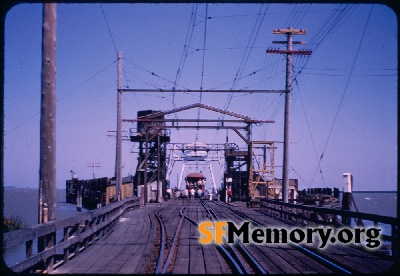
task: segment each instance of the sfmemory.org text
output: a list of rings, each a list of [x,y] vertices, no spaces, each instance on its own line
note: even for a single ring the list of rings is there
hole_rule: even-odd
[[[216,222],[206,221],[199,224],[200,238],[199,240],[201,244],[215,243],[220,244],[224,241],[228,243],[234,243],[236,238],[245,244],[249,243],[258,244],[283,243],[292,242],[298,244],[304,243],[311,244],[318,242],[320,248],[324,248],[328,244],[340,243],[345,244],[353,243],[354,244],[362,244],[371,249],[377,248],[381,245],[380,236],[381,229],[375,228],[333,228],[329,227],[313,228],[294,228],[290,229],[284,228],[250,228],[250,222],[244,222],[240,225],[237,225],[232,222],[226,221]]]

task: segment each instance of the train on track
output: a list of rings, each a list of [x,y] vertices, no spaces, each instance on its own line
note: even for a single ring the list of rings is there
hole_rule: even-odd
[[[195,189],[196,191],[199,189],[203,191],[204,193],[204,189],[206,184],[206,177],[200,172],[192,172],[187,175],[185,179],[186,183],[186,189]]]

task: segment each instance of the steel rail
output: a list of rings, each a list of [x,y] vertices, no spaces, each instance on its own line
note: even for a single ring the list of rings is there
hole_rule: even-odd
[[[158,213],[165,208],[161,208],[163,209],[159,209],[155,214],[156,217],[160,225],[161,239],[161,243],[158,258],[157,263],[154,274],[159,274],[160,272],[161,263],[163,259],[164,251],[165,247],[164,234],[164,224]]]
[[[247,267],[243,262],[239,256],[239,252],[231,245],[229,244],[228,246],[233,253],[239,263],[246,274],[251,274],[250,270]],[[213,216],[219,221],[220,221],[219,217],[216,214],[211,208],[208,210],[205,205],[203,200],[200,200],[201,203],[209,215],[212,220],[213,220]],[[225,242],[225,238],[224,236],[224,240]]]
[[[171,244],[170,249],[167,256],[166,260],[161,271],[161,274],[165,274],[170,264],[171,256],[172,256],[173,248],[175,248],[175,245],[178,239],[177,239],[180,229],[181,231],[182,224],[184,217],[182,216],[180,220],[177,228],[172,241]],[[184,210],[185,213],[189,204],[188,204],[180,210],[180,214]]]
[[[231,264],[232,264],[234,268],[236,273],[241,274],[245,274],[242,269],[241,267],[232,255],[227,249],[226,246],[225,246],[221,244],[214,244],[214,246],[218,246],[229,260]],[[197,227],[199,227],[199,224],[195,221],[186,215],[180,212],[180,215],[189,221]],[[248,272],[247,274],[249,274]]]
[[[267,272],[262,266],[252,255],[242,244],[242,243],[235,239],[235,245],[236,243],[239,247],[245,259],[249,260],[251,263],[250,265],[256,269],[257,274],[268,274]],[[219,221],[221,221],[217,214],[215,212],[212,207],[208,206],[210,210],[210,212],[212,212],[215,218]],[[202,202],[203,206],[205,205],[204,202]]]
[[[338,272],[347,274],[351,274],[353,273],[340,265],[333,262],[322,256],[321,255],[314,252],[310,249],[295,243],[289,240],[288,243],[291,246],[318,260],[319,261],[324,263],[328,265],[328,267]],[[264,225],[254,220],[245,214],[236,210],[231,207],[215,203],[216,204],[223,207],[227,208],[234,212],[236,214],[246,219],[255,225],[259,226],[260,227],[267,227]]]

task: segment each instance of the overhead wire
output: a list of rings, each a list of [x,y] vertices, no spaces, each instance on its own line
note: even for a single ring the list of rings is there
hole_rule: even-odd
[[[311,129],[309,119],[308,121],[308,116],[305,108],[303,99],[301,93],[298,93],[300,101],[304,115],[306,121],[307,129],[309,133],[312,145],[316,160],[318,160],[318,155],[315,143],[314,137],[313,137]],[[306,184],[307,182],[308,187],[312,187],[311,186],[314,180],[317,170],[319,170],[324,186],[326,186],[323,175],[322,171],[321,166],[320,164],[317,164],[317,168],[312,177],[311,181],[308,184],[307,181],[303,180]],[[294,82],[298,90],[299,92],[300,90],[299,83],[296,78],[296,80]]]
[[[203,50],[202,61],[201,79],[200,88],[201,92],[200,93],[200,103],[202,103],[202,99],[203,91],[202,93],[204,79],[205,59],[205,55],[206,51],[204,50]],[[208,12],[208,3],[206,3],[205,12],[205,21],[203,37],[203,49],[205,49],[206,49],[207,32]],[[201,109],[202,108],[198,107],[198,112],[197,118],[198,120],[197,125],[196,142],[198,137],[199,125],[200,113]]]
[[[118,51],[112,34],[111,29],[106,16],[104,11],[103,6],[104,5],[100,4],[101,12],[102,10],[103,17],[105,21],[108,31],[110,37],[116,54],[117,54]],[[126,87],[128,87],[127,80],[126,76],[125,75]]]
[[[112,34],[111,29],[109,24],[105,13],[102,4],[100,4],[101,9],[103,16],[104,19],[107,26],[108,32],[110,37],[116,54],[118,53],[118,52],[115,41]],[[128,88],[129,88],[127,75],[127,71],[123,69],[122,71],[125,79],[125,87]],[[141,109],[140,104],[135,93],[133,95],[139,108]],[[122,166],[122,170],[124,168],[127,161],[127,159],[125,159],[125,161]],[[123,131],[124,132],[128,126],[126,125],[125,124]],[[135,77],[137,77],[133,75],[133,74],[131,75]],[[127,156],[126,158],[128,158]]]
[[[241,77],[246,66],[258,35],[265,17],[268,10],[269,4],[265,5],[261,5],[260,8],[258,15],[254,24],[249,38],[244,52],[241,59],[238,70],[237,71],[232,84],[231,89],[232,90],[236,89],[238,82]],[[228,109],[231,103],[233,95],[233,93],[229,93],[226,101],[224,107],[225,110],[229,110]],[[225,118],[222,114],[221,119]],[[264,6],[265,10],[263,11]]]
[[[103,72],[111,66],[117,62],[117,60],[115,60],[109,64],[89,77],[70,90],[65,93],[59,97],[57,98],[56,102],[58,102],[60,101],[70,94],[75,91],[79,88]],[[35,113],[12,129],[4,133],[4,135],[6,135],[17,129],[31,120],[40,114],[40,110],[39,112]]]
[[[115,52],[116,53],[118,52],[115,42],[113,38],[109,24],[104,11],[103,6],[104,5],[100,4],[101,12],[102,10],[103,17],[107,26],[108,32],[110,36]]]
[[[340,5],[338,9],[333,10],[331,14],[321,26],[314,36],[309,40],[309,44],[313,44],[313,51],[314,53],[321,44],[331,35],[339,28],[341,24],[345,22],[347,18],[349,18],[354,11],[354,7],[346,5]],[[309,124],[308,117],[306,114],[305,107],[300,94],[300,88],[299,90],[299,95],[302,106],[303,111],[305,115],[308,128],[318,163],[316,169],[308,186],[311,186],[315,178],[317,172],[319,172],[324,185],[326,185],[324,179],[321,167],[321,161],[324,155],[325,150],[331,135],[337,116],[341,103],[340,104],[334,119],[334,123],[332,125],[331,130],[326,143],[323,151],[319,158],[315,147],[315,142],[313,138]],[[299,77],[309,60],[308,58],[299,68],[294,74],[293,82],[298,86],[298,77]]]
[[[185,66],[188,55],[188,50],[190,47],[194,31],[195,24],[196,20],[196,16],[197,12],[198,4],[193,4],[192,9],[191,16],[189,22],[187,31],[184,46],[183,44],[183,49],[178,67],[172,89],[175,90],[179,82]],[[173,108],[176,108],[176,102],[175,95],[176,97],[176,92],[174,92],[172,96],[172,104]],[[179,119],[177,113],[174,113],[175,119]],[[178,136],[179,134],[179,127],[178,130]]]
[[[333,22],[330,24],[326,23],[321,25],[326,28],[325,31],[321,30],[317,33],[322,36],[320,36],[320,43],[325,39],[326,39],[330,31],[333,30],[336,25],[340,23],[343,23],[345,15],[350,14],[347,12],[345,13],[337,12],[343,9],[341,8],[334,10],[334,11],[329,18],[327,22]],[[291,12],[291,14],[288,19],[287,23],[295,24],[299,24],[307,13],[310,11],[310,5],[301,5],[299,11],[298,6],[294,6],[294,8]],[[264,109],[255,107],[257,106],[261,107],[262,101],[254,99],[262,97],[266,95],[262,95],[258,97],[254,97],[253,103],[256,105],[252,105],[252,110],[266,110]],[[298,75],[302,72],[301,68],[297,73],[293,74],[295,76],[294,80],[296,84],[298,84],[297,79]],[[300,99],[304,112],[305,112],[304,105],[301,98]],[[313,141],[314,150],[316,154],[315,144]],[[298,16],[299,12],[304,16]],[[320,170],[322,178],[323,178],[322,171]],[[279,109],[275,109],[275,113]],[[309,62],[307,59],[305,63]],[[311,131],[309,127],[310,135]],[[275,67],[276,69],[279,67]],[[267,76],[267,74],[264,75]]]
[[[233,82],[231,86],[231,90],[234,90],[237,86],[238,82],[242,77],[242,75],[252,51],[254,49],[254,45],[265,17],[267,11],[270,4],[264,5],[262,4],[258,13],[249,38],[240,62],[239,67],[235,75]],[[223,109],[228,110],[229,107],[233,98],[233,93],[228,93],[228,95],[224,105]],[[221,114],[218,119],[223,120],[225,114]],[[214,141],[215,141],[218,131],[214,135]],[[265,6],[265,10],[263,10]]]
[[[371,5],[371,7],[368,15],[367,20],[362,33],[356,52],[350,71],[343,92],[338,106],[335,115],[326,141],[320,157],[318,163],[319,166],[324,156],[326,150],[328,146],[334,128],[336,124],[337,119],[346,94],[347,94],[348,89],[350,82],[352,78],[353,72],[357,61],[366,32],[371,16],[374,5]]]
[[[309,40],[309,44],[313,45],[313,53],[315,53],[319,46],[331,35],[338,29],[340,25],[344,23],[347,18],[355,11],[347,5],[340,5],[338,9],[333,10],[330,15],[321,26],[313,37]],[[323,184],[326,186],[321,166],[321,160],[324,153],[322,153],[319,159],[316,151],[315,142],[313,138],[309,124],[308,118],[302,98],[300,94],[300,88],[298,91],[300,98],[301,106],[306,117],[306,121],[313,146],[316,155],[317,165],[311,180],[307,185],[310,187],[314,181],[316,175],[319,171]],[[308,58],[302,65],[300,65],[298,70],[294,73],[293,82],[298,86],[298,78],[301,73],[303,73],[303,69],[304,69],[309,60]]]
[[[334,30],[337,30],[340,25],[344,23],[345,19],[349,17],[353,11],[347,4],[343,8],[342,4],[338,9],[333,10],[330,15],[321,26],[314,36],[309,40],[309,44],[313,45],[313,54],[317,49],[328,37],[328,36],[333,34]],[[298,92],[300,99],[302,108],[304,113],[306,117],[306,121],[308,129],[312,142],[314,150],[318,161],[318,155],[316,151],[315,142],[312,135],[311,130],[309,123],[307,114],[305,110],[305,107],[300,94],[300,88]],[[294,72],[293,76],[293,81],[298,87],[298,76],[302,73],[305,66],[308,63],[309,59],[305,59],[302,65],[300,65],[298,70]],[[324,185],[325,183],[321,167],[320,160],[319,160],[311,181],[307,186],[311,186],[315,178],[316,173],[319,171]],[[309,12],[309,9],[306,10]]]

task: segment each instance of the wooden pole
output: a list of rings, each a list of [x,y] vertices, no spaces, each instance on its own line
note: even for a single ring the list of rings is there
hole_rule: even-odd
[[[286,87],[285,100],[284,123],[284,141],[283,158],[282,193],[282,198],[283,202],[288,203],[289,181],[289,136],[290,118],[291,86],[291,79],[292,59],[292,55],[290,52],[292,49],[292,34],[287,32],[287,48],[288,52],[286,62]]]
[[[306,34],[306,30],[302,29],[293,29],[290,27],[287,29],[277,29],[273,30],[273,34],[284,34],[288,37],[286,41],[273,41],[273,43],[278,44],[287,44],[287,50],[267,50],[267,53],[286,54],[286,76],[285,101],[284,124],[284,141],[283,156],[282,179],[282,198],[283,202],[288,203],[289,185],[289,131],[290,121],[291,89],[291,81],[292,59],[292,55],[311,55],[311,51],[296,51],[292,50],[293,44],[306,44],[302,41],[293,41],[292,36],[295,35],[302,35]]]
[[[116,165],[115,169],[116,185],[116,197],[119,202],[121,198],[122,174],[121,176],[122,170],[122,164],[121,166],[122,155],[122,100],[122,52],[118,50],[118,80],[117,103],[117,124],[116,159]]]
[[[39,224],[56,219],[56,4],[52,3],[44,3],[43,8],[42,48],[42,62],[41,85],[41,108],[40,131],[40,165],[39,174],[40,178],[39,189],[39,217],[38,222]]]
[[[39,210],[38,223],[42,224],[56,219],[56,4],[52,3],[45,3],[43,6],[42,46],[42,61],[41,84],[41,107],[40,130],[40,156],[39,179]],[[55,240],[55,232],[54,232],[38,239],[38,253],[49,247],[53,247]],[[43,269],[49,273],[53,271],[54,258],[50,257],[42,263]]]

